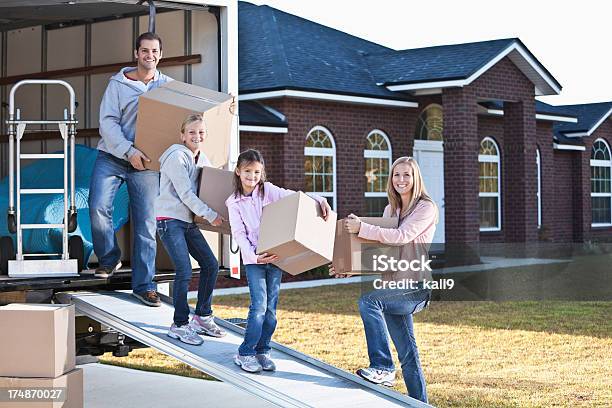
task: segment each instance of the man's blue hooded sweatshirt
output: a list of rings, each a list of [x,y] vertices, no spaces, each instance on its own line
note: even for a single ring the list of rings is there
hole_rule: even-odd
[[[111,78],[103,97],[100,108],[100,124],[99,128],[101,139],[98,144],[97,148],[121,159],[128,160],[135,150],[133,146],[134,140],[138,106],[138,97],[142,94],[172,80],[173,79],[156,70],[154,77],[147,85],[141,81],[133,80],[126,77],[125,73],[135,70],[135,67],[125,67]]]

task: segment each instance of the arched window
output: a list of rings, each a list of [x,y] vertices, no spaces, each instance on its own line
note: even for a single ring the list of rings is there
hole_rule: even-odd
[[[608,226],[612,225],[612,206],[611,169],[612,165],[609,145],[602,139],[597,139],[594,143],[592,148],[590,164],[591,168],[591,192],[592,214],[592,226]]]
[[[500,168],[500,156],[498,147],[494,140],[490,137],[486,137],[481,141],[478,159],[479,163],[479,197],[480,231],[497,231],[501,230],[501,203]]]
[[[536,155],[537,177],[537,206],[538,212],[537,225],[539,229],[542,224],[542,215],[541,192],[541,157],[539,148],[536,148]]]
[[[336,163],[335,146],[333,138],[329,130],[321,126],[316,126],[308,133],[304,150],[305,160],[305,188],[306,192],[310,192],[326,198],[332,208],[336,211],[336,184],[335,175]]]
[[[442,141],[443,139],[442,133],[443,127],[443,111],[441,105],[433,104],[425,108],[418,117],[415,135],[415,140],[429,140]]]
[[[392,158],[391,146],[389,139],[385,133],[379,130],[373,130],[367,136],[364,150],[365,166],[365,188],[366,216],[382,216],[384,209],[388,202],[387,197],[386,190]]]

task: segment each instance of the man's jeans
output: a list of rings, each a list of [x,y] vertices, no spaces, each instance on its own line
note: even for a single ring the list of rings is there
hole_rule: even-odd
[[[154,210],[154,203],[159,193],[159,173],[151,170],[138,171],[131,166],[129,162],[115,157],[103,151],[99,151],[94,167],[90,186],[89,205],[94,251],[98,258],[101,267],[113,267],[119,262],[121,254],[113,227],[112,217],[113,211],[113,201],[118,190],[123,183],[127,183],[129,197],[130,217],[134,233],[131,257],[132,275],[132,288],[134,292],[140,293],[150,290],[156,290],[156,286],[153,280],[155,273],[156,239],[156,228]]]
[[[157,221],[157,231],[175,267],[175,275],[173,295],[174,313],[174,322],[178,327],[188,323],[189,319],[189,308],[187,300],[188,288],[192,273],[190,253],[200,266],[200,274],[197,303],[195,313],[201,316],[212,316],[212,295],[219,269],[217,260],[196,224],[174,219]]]
[[[416,313],[427,306],[430,298],[431,290],[424,289],[410,290],[383,289],[372,291],[361,296],[359,303],[360,314],[364,325],[371,368],[390,371],[395,370],[388,338],[390,334],[397,350],[404,380],[410,397],[427,402],[427,396],[424,376],[420,364],[416,341],[414,335],[412,314]]]
[[[245,266],[250,295],[250,304],[246,329],[243,342],[240,346],[238,351],[240,356],[249,356],[268,353],[271,350],[269,345],[277,324],[276,311],[280,287],[282,272],[279,268],[271,264],[249,264]]]

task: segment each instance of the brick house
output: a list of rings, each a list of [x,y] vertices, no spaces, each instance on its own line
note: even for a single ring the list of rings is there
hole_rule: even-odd
[[[240,149],[255,147],[265,155],[269,180],[285,187],[324,195],[341,218],[352,212],[361,215],[380,215],[386,203],[385,187],[391,161],[398,157],[412,154],[419,162],[429,191],[442,210],[434,242],[445,244],[446,254],[463,263],[477,255],[481,243],[516,243],[528,247],[534,242],[562,243],[612,240],[612,190],[611,186],[612,102],[555,107],[536,100],[535,96],[560,94],[561,85],[518,38],[396,51],[266,6],[239,3]]]

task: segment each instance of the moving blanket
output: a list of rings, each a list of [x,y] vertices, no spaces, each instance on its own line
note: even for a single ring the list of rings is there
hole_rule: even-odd
[[[92,172],[98,151],[83,145],[75,145],[75,152],[75,200],[78,224],[77,229],[69,235],[80,235],[84,241],[85,261],[87,263],[93,251],[91,228],[88,203],[89,189]],[[29,194],[21,196],[22,223],[62,223],[64,207],[63,202],[63,194]],[[63,159],[41,159],[32,162],[28,161],[22,162],[21,177],[21,188],[63,188]],[[25,253],[61,253],[62,235],[61,229],[23,230],[23,248]],[[128,220],[128,198],[127,187],[124,183],[118,191],[114,201],[113,224],[115,231],[121,228]],[[9,180],[7,176],[0,181],[0,236],[10,235],[7,226],[7,214],[9,194]],[[16,245],[16,234],[11,235]],[[31,162],[27,165],[22,165]]]

